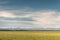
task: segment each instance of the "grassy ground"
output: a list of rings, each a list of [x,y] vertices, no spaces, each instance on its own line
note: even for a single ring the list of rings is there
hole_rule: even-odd
[[[60,40],[60,31],[0,31],[0,40]]]

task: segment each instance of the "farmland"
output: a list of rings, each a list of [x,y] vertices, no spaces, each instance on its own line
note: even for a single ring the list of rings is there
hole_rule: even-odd
[[[0,31],[0,40],[60,40],[60,31]]]

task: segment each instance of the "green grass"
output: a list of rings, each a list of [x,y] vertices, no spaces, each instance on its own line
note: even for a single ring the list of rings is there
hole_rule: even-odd
[[[59,32],[55,31],[0,31],[0,40],[60,40],[60,32],[58,31]]]

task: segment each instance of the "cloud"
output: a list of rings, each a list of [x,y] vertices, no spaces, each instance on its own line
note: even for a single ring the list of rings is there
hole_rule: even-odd
[[[15,15],[14,13],[6,11],[0,11],[0,17],[4,17],[11,18],[24,18],[32,16],[31,14],[27,15],[29,14],[25,15],[21,16],[22,15]]]
[[[46,10],[48,11],[36,12],[35,13],[35,14],[33,18],[35,20],[34,24],[37,26],[38,24],[38,27],[45,28],[60,28],[60,12],[54,11],[48,10],[50,11]]]
[[[1,21],[0,25],[1,27],[12,28],[12,27],[15,28],[13,27],[20,28],[34,28],[32,29],[36,28],[34,29],[38,28],[36,29],[41,28],[45,29],[52,28],[60,28],[60,12],[59,12],[55,10],[44,10],[40,11],[42,10],[36,11],[18,11],[14,10],[13,12],[11,11],[0,11],[0,23]],[[1,24],[2,22],[2,26]],[[18,13],[15,13],[16,12]]]
[[[13,17],[11,18],[17,17],[11,13],[5,11],[1,11],[0,13],[0,17]]]
[[[32,23],[33,25],[32,21],[33,22],[32,18],[32,14],[30,14],[30,12],[19,11],[18,9],[18,11],[16,10],[11,11],[13,10],[1,10],[0,13],[0,28],[7,29],[14,28],[12,29],[17,28],[32,28]],[[15,12],[16,12],[16,13],[15,14]],[[27,14],[26,15],[26,13],[27,13]],[[22,14],[22,15],[21,16],[21,14]]]

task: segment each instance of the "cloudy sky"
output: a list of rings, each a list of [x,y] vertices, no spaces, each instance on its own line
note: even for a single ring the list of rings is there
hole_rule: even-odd
[[[42,30],[47,29],[45,30],[49,29],[47,30],[51,29],[55,29],[56,31],[56,29],[60,30],[60,0],[0,0],[0,29],[23,29],[24,30],[25,29],[30,30],[28,29],[33,30],[33,29],[38,30]]]

